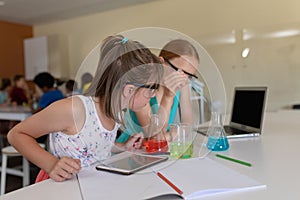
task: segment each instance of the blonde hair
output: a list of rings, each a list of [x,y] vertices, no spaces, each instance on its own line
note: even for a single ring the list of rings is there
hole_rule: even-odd
[[[159,55],[160,56],[166,59],[171,59],[177,57],[183,56],[183,55],[195,57],[199,62],[200,59],[198,53],[196,49],[189,41],[181,39],[176,39],[167,43],[162,49]]]
[[[86,95],[98,97],[104,102],[104,111],[107,116],[124,125],[125,120],[123,115],[121,115],[122,108],[121,105],[121,94],[125,85],[129,83],[136,83],[141,85],[145,85],[151,83],[159,83],[163,74],[163,68],[158,57],[154,55],[151,51],[140,43],[136,41],[129,40],[120,35],[110,36],[104,40],[100,50],[100,57],[97,70],[93,80],[86,94]]]

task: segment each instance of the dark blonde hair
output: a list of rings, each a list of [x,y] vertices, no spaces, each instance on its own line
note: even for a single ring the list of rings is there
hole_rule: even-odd
[[[183,55],[195,57],[199,62],[200,59],[198,53],[196,49],[189,41],[181,39],[176,39],[169,42],[164,46],[160,52],[159,56],[160,56],[166,59],[171,59],[177,57],[183,56]]]
[[[119,123],[124,123],[124,116],[121,115],[121,96],[124,86],[129,83],[134,83],[142,85],[159,83],[163,74],[163,68],[158,57],[154,55],[151,51],[140,43],[136,41],[129,40],[120,35],[110,36],[104,40],[100,50],[100,57],[97,70],[93,80],[86,94],[86,95],[98,97],[104,102],[104,111],[107,116]]]

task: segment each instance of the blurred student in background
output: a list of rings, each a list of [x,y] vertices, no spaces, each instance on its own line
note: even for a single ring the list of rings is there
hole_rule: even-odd
[[[78,88],[78,85],[76,81],[72,79],[70,79],[65,83],[65,87],[66,91],[65,96],[68,97],[73,95],[77,95],[81,93],[80,92]]]
[[[35,84],[41,89],[43,93],[41,97],[38,102],[38,110],[44,109],[46,107],[52,103],[56,101],[64,98],[64,96],[62,92],[54,87],[55,80],[53,76],[50,73],[46,72],[42,72],[35,76],[34,81]]]
[[[89,72],[87,72],[83,74],[81,78],[81,87],[82,85],[81,89],[81,93],[85,93],[88,89],[90,86],[93,79],[92,73],[91,75]]]
[[[0,104],[3,105],[8,105],[10,102],[10,96],[9,96],[11,89],[12,85],[11,84],[11,80],[7,78],[3,78],[2,81],[0,91]]]
[[[11,101],[12,105],[28,105],[29,101],[31,97],[30,98],[30,93],[29,88],[27,84],[24,76],[22,75],[15,75],[14,80],[14,85],[10,94]]]

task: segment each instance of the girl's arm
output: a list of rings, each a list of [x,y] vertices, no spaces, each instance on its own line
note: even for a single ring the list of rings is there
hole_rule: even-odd
[[[139,133],[131,136],[125,143],[121,143],[115,142],[115,145],[112,150],[113,153],[118,153],[122,151],[131,151],[135,149],[140,149],[142,147],[143,139],[143,133]]]
[[[180,93],[181,91],[180,100],[181,122],[183,123],[187,123],[191,125],[192,125],[194,121],[193,120],[193,111],[191,99],[190,92],[190,88],[189,84],[188,84],[181,88]]]
[[[71,178],[73,174],[79,171],[81,166],[80,161],[66,157],[59,159],[48,152],[39,146],[35,139],[52,132],[61,131],[67,134],[74,134],[76,130],[74,119],[80,121],[80,119],[73,118],[73,112],[80,112],[82,106],[73,106],[71,97],[55,102],[43,110],[35,114],[16,125],[8,134],[8,140],[20,153],[33,163],[46,171],[53,180],[58,181],[62,181]],[[73,101],[75,105],[77,101]]]
[[[164,77],[164,86],[163,88],[164,90],[162,98],[160,102],[160,105],[158,113],[163,119],[164,123],[164,129],[162,130],[166,130],[168,126],[168,122],[170,117],[171,108],[173,104],[175,95],[176,95],[176,91],[187,85],[187,77],[183,72],[179,71],[176,71],[171,73]]]
[[[140,124],[140,125],[142,128],[146,138],[148,137],[148,130],[150,122],[150,117],[152,113],[152,110],[149,102],[147,105],[140,110],[135,112],[137,118]]]

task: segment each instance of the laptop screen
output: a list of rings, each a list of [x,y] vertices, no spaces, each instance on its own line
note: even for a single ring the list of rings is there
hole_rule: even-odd
[[[246,88],[240,87],[235,89],[234,99],[231,118],[231,123],[233,123],[239,125],[243,128],[250,128],[261,129],[261,127],[263,116],[265,100],[266,87],[252,88]]]

